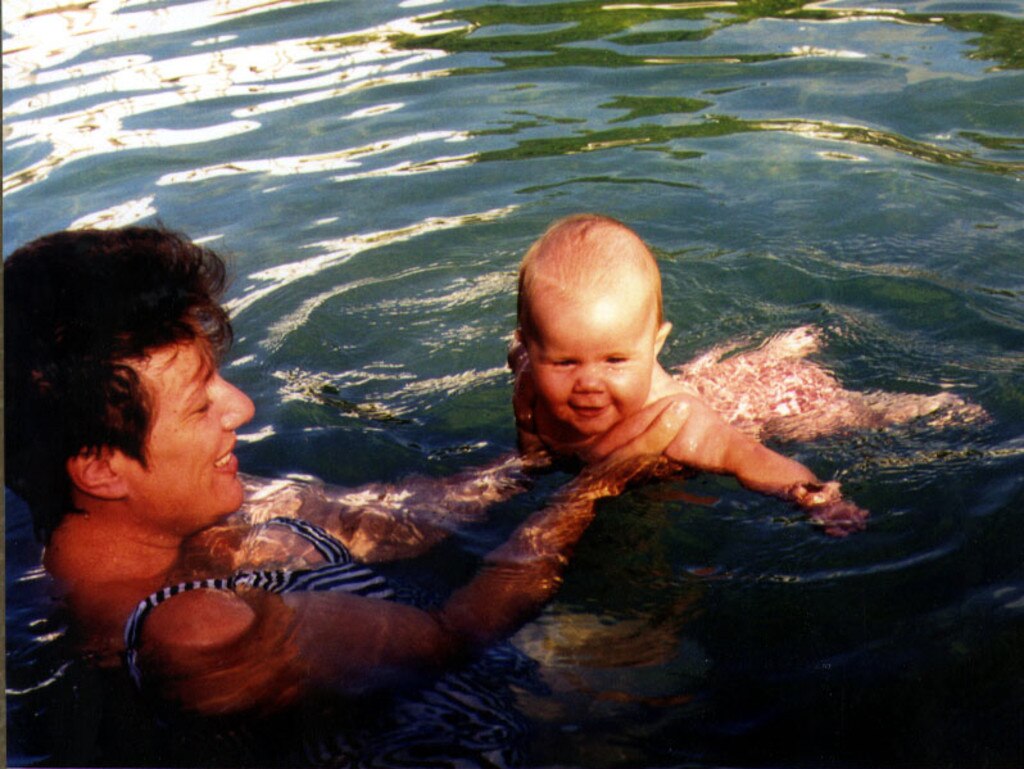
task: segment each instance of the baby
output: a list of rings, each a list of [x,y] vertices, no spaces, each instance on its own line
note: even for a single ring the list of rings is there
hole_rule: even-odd
[[[817,348],[817,335],[807,327],[776,338],[761,349],[722,360],[723,349],[706,354],[681,369],[678,377],[671,376],[656,360],[672,327],[662,316],[661,279],[655,259],[638,236],[624,224],[606,217],[586,214],[568,217],[553,224],[529,249],[519,271],[518,326],[508,359],[515,376],[514,407],[520,447],[524,454],[541,451],[590,463],[642,432],[667,408],[683,415],[682,427],[666,451],[668,459],[694,469],[734,475],[745,487],[796,502],[830,534],[841,535],[863,528],[867,513],[841,498],[838,482],[821,483],[808,468],[765,447],[757,439],[766,434],[803,439],[842,428],[902,421],[943,406],[947,395],[930,399],[914,396],[886,400],[844,390],[832,376],[803,357]]]

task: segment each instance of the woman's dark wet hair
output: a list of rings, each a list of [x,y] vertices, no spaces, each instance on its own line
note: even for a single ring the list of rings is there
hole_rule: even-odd
[[[4,314],[5,460],[6,484],[29,503],[38,535],[45,541],[72,506],[66,464],[69,457],[106,448],[118,449],[144,464],[151,415],[147,394],[130,362],[144,359],[152,350],[205,337],[216,352],[223,352],[232,340],[230,319],[218,302],[226,283],[226,265],[217,254],[163,227],[129,227],[120,229],[59,232],[39,238],[13,252],[4,263]]]

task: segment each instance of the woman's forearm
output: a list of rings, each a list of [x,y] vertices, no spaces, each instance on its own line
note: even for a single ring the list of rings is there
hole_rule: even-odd
[[[573,550],[595,516],[595,504],[598,499],[620,493],[632,481],[655,474],[668,461],[662,456],[637,456],[626,459],[606,461],[587,469],[543,509],[535,513],[517,528],[506,542],[486,556],[482,569],[470,583],[454,593],[439,614],[439,620],[451,635],[473,645],[482,646],[512,632],[538,612],[557,590]]]

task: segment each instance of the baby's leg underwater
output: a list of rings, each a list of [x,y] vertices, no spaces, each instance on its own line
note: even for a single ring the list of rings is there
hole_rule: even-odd
[[[752,356],[781,360],[803,358],[821,348],[821,331],[812,326],[806,325],[770,337],[757,349],[737,354],[731,358],[726,357],[732,352],[745,345],[745,341],[739,340],[712,347],[688,362],[675,367],[681,379],[703,375],[707,372],[716,372],[729,365],[726,361],[738,359],[733,365],[747,361]]]
[[[781,359],[792,358],[802,358],[817,351],[821,348],[821,330],[809,325],[805,325],[770,337],[761,347],[759,351],[768,356]]]
[[[805,357],[821,348],[821,331],[811,326],[802,326],[773,336],[757,349],[729,355],[740,343],[717,346],[676,369],[679,382],[700,396],[717,412],[734,426],[759,438],[773,437],[784,440],[808,440],[848,430],[882,427],[932,415],[930,423],[937,426],[974,421],[985,416],[984,410],[952,393],[945,392],[930,396],[901,393],[859,392],[845,389],[831,371]]]
[[[970,402],[953,392],[943,392],[933,395],[925,395],[902,393],[869,392],[863,395],[864,402],[879,418],[883,424],[897,424],[928,416],[928,424],[939,427],[955,424],[966,424],[986,419],[989,414],[980,406]]]

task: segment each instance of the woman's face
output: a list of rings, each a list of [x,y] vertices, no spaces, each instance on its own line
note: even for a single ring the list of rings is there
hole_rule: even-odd
[[[152,414],[150,431],[146,443],[146,465],[124,458],[130,501],[146,522],[166,532],[184,536],[204,528],[237,509],[243,500],[242,486],[238,476],[238,461],[233,451],[237,439],[234,431],[253,417],[254,405],[245,394],[222,378],[207,344],[201,339],[159,349],[133,366],[140,376],[149,396]]]

